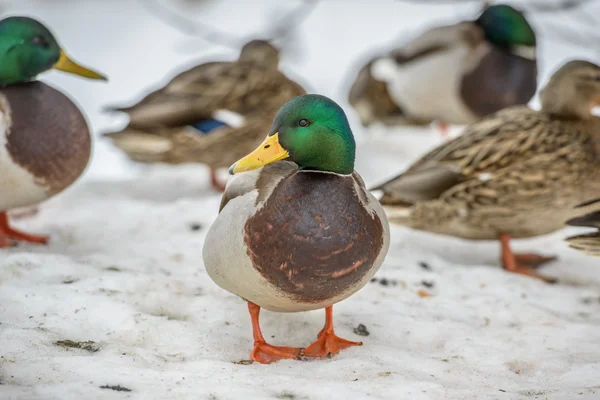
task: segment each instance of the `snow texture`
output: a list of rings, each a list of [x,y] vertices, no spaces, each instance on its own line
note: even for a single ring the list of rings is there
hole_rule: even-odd
[[[559,255],[559,260],[542,270],[562,282],[553,286],[501,271],[497,243],[464,241],[393,227],[390,253],[374,281],[354,296],[334,307],[336,332],[345,339],[365,341],[362,347],[349,349],[332,358],[307,361],[282,361],[270,365],[246,364],[252,344],[251,326],[244,302],[213,284],[203,268],[201,251],[206,231],[216,216],[220,197],[208,184],[208,169],[203,166],[140,166],[132,163],[98,136],[93,161],[85,177],[75,187],[43,204],[38,214],[15,221],[20,229],[52,235],[49,247],[26,245],[0,251],[0,399],[311,399],[600,399],[600,262],[570,250],[561,240],[576,229],[517,243],[515,248]],[[90,82],[52,72],[43,79],[68,93],[85,109],[95,133],[124,124],[123,118],[102,114],[102,106],[132,102],[185,66],[210,57],[233,58],[237,52],[186,36],[150,16],[138,1],[28,1],[3,1],[9,12],[37,16],[50,24],[73,57],[110,75],[110,84]],[[353,64],[369,49],[407,38],[429,25],[475,15],[477,4],[425,6],[400,2],[323,2],[299,30],[300,56],[285,58],[282,69],[347,107],[345,93]],[[348,112],[358,141],[357,169],[371,186],[401,171],[421,153],[441,141],[433,129],[362,130],[354,113]],[[258,2],[210,2],[204,19],[234,33],[253,32],[266,26],[269,10],[294,6],[266,0]],[[273,345],[308,346],[322,327],[324,311],[288,314],[262,313],[262,328]],[[553,41],[541,36],[541,82],[565,60],[576,57],[599,61],[597,51]],[[551,16],[533,20],[541,26]]]

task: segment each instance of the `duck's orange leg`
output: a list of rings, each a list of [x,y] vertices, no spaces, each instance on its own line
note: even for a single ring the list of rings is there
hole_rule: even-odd
[[[221,192],[225,192],[225,184],[219,181],[216,171],[214,168],[210,168],[210,173],[211,185],[216,189]]]
[[[316,341],[304,350],[304,355],[310,357],[323,357],[336,354],[349,347],[356,346],[361,346],[363,342],[355,342],[337,337],[334,333],[333,323],[332,306],[326,307],[326,320],[324,328],[319,333]]]
[[[34,235],[21,232],[9,226],[8,217],[6,212],[0,212],[0,248],[10,246],[13,240],[41,244],[45,244],[49,241],[47,236]]]
[[[508,271],[511,272],[525,275],[540,279],[548,283],[555,283],[558,281],[554,278],[547,277],[536,272],[534,269],[547,262],[554,260],[556,259],[553,257],[547,257],[534,254],[517,254],[513,253],[510,247],[510,235],[506,234],[500,234],[499,239],[501,243],[502,257],[503,268]]]
[[[251,360],[264,364],[274,362],[283,359],[299,359],[301,352],[301,348],[283,347],[273,346],[267,343],[266,342],[260,330],[259,319],[260,307],[252,302],[248,302],[248,309],[251,316],[253,331],[254,343],[254,347],[250,354]]]
[[[449,134],[449,127],[447,123],[443,121],[438,121],[437,123],[440,130],[441,136],[443,141],[447,141],[450,139]]]

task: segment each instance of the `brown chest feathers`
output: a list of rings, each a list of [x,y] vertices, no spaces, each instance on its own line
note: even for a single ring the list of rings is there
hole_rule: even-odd
[[[383,246],[383,227],[379,217],[365,209],[357,194],[352,177],[318,172],[296,172],[280,182],[262,208],[246,222],[244,235],[248,253],[255,268],[271,283],[303,302],[318,302],[343,292],[362,279],[374,264]]]
[[[55,193],[67,187],[77,179],[85,169],[89,160],[91,151],[91,139],[85,119],[75,104],[60,92],[40,82],[33,82],[0,89],[0,97],[2,97],[2,111],[9,114],[11,123],[7,133],[7,149],[13,161],[27,170],[43,184],[49,187],[50,193]]]

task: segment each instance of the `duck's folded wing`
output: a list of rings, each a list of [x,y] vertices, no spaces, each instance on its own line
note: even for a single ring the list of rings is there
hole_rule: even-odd
[[[414,164],[404,173],[378,186],[373,190],[383,190],[382,204],[411,203],[436,199],[443,193],[454,186],[473,178],[484,180],[489,179],[492,173],[537,155],[550,153],[566,144],[553,140],[548,134],[548,125],[550,121],[547,117],[526,107],[517,107],[503,110],[467,127],[462,135],[450,142],[441,145],[427,154]]]
[[[471,22],[464,22],[459,24],[438,27],[428,30],[410,41],[403,46],[393,50],[390,54],[398,64],[407,63],[428,55],[453,47],[467,45],[473,48],[483,41],[483,33],[481,29]]]
[[[288,91],[304,93],[301,87],[290,81],[278,71],[248,63],[237,62],[233,63],[218,62],[205,64],[196,67],[177,76],[163,88],[146,96],[141,102],[131,107],[118,109],[128,114],[130,118],[130,126],[136,128],[143,128],[161,126],[172,126],[186,124],[199,119],[212,117],[215,111],[223,109],[241,113],[247,112],[262,105],[265,99],[277,91],[283,85],[288,84]]]

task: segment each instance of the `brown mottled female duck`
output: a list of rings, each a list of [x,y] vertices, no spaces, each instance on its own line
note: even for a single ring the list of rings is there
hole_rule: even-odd
[[[7,211],[15,208],[35,205],[69,187],[84,172],[90,157],[91,139],[86,120],[76,105],[63,94],[50,86],[34,80],[37,75],[52,68],[92,79],[105,79],[102,75],[74,63],[61,49],[52,33],[38,21],[24,17],[9,17],[0,21],[0,121],[0,248],[15,245],[17,240],[42,244],[47,243],[48,237],[23,233],[11,227],[8,222]]]
[[[424,156],[405,172],[378,187],[384,194],[380,201],[384,206],[390,220],[417,229],[474,240],[501,240],[503,265],[506,270],[552,281],[534,271],[533,267],[553,259],[531,254],[514,254],[509,247],[510,238],[527,238],[549,233],[562,228],[566,220],[580,214],[573,208],[579,203],[600,196],[600,118],[593,116],[590,110],[600,104],[600,66],[584,61],[570,61],[558,70],[541,93],[541,111],[536,111],[524,106],[511,107],[489,116],[467,127],[462,136],[440,146]]]
[[[322,357],[362,343],[347,341],[336,336],[333,327],[332,305],[348,297],[363,287],[381,266],[389,246],[389,227],[382,208],[374,197],[367,191],[361,178],[354,169],[355,149],[354,138],[343,110],[333,100],[317,95],[304,95],[288,101],[277,114],[267,138],[256,150],[233,165],[229,172],[235,176],[229,180],[221,205],[220,214],[208,232],[202,253],[207,272],[220,287],[247,300],[252,322],[255,345],[250,355],[253,361],[268,363],[284,358]],[[260,307],[277,312],[296,312],[326,308],[326,322],[315,343],[305,349],[274,346],[266,343],[259,326]]]
[[[522,13],[507,5],[492,5],[484,10],[480,17],[474,21],[466,21],[454,25],[438,27],[425,32],[405,45],[383,56],[372,59],[361,69],[349,93],[349,100],[357,112],[364,126],[379,122],[389,125],[423,125],[437,120],[442,126],[442,133],[446,132],[446,123],[461,124],[473,123],[482,117],[510,106],[527,104],[536,91],[537,64],[536,59],[536,35]]]
[[[587,233],[567,238],[566,240],[570,247],[580,251],[585,254],[593,256],[600,257],[600,198],[581,204],[577,207],[578,209],[594,207],[595,211],[587,213],[567,221],[567,225],[574,226],[597,228],[594,232]]]
[[[122,131],[106,134],[116,146],[123,150],[135,161],[148,163],[161,162],[174,164],[185,163],[206,163],[211,169],[211,182],[216,189],[223,190],[225,186],[217,181],[215,170],[229,166],[258,145],[280,106],[291,98],[305,93],[304,89],[278,70],[279,51],[266,41],[254,40],[244,45],[238,60],[233,62],[211,62],[197,66],[176,76],[163,88],[150,94],[133,107],[118,109],[130,115],[129,125]]]

